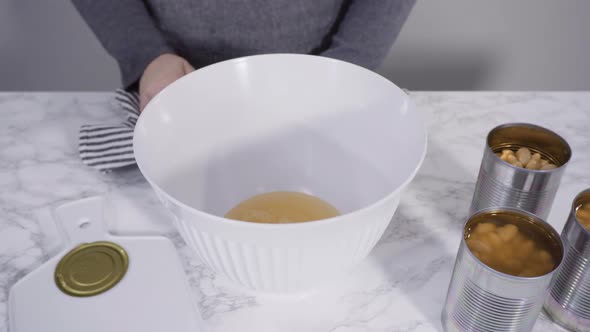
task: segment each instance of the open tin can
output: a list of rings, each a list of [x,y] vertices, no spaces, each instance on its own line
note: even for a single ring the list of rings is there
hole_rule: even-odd
[[[525,211],[511,208],[491,208],[477,212],[468,219],[464,226],[464,232],[458,252],[447,296],[442,314],[442,323],[445,331],[467,331],[490,332],[530,331],[534,325],[547,294],[552,276],[561,263],[563,255],[563,247],[558,233],[548,224],[537,216]],[[522,272],[531,268],[522,265],[515,270],[500,272],[500,269],[492,268],[489,260],[485,260],[479,251],[469,243],[470,239],[474,239],[476,233],[480,238],[490,234],[478,232],[477,228],[484,224],[499,222],[495,232],[501,235],[500,228],[509,224],[517,226],[518,237],[530,242],[533,237],[526,238],[521,234],[533,230],[536,235],[535,246],[530,248],[528,256],[520,257],[521,262],[536,262],[535,255],[543,250],[552,257],[551,265],[542,269],[536,274],[528,275]],[[500,252],[499,247],[510,253],[518,251],[509,249],[520,244],[514,237],[509,240],[502,236],[501,241],[513,241],[505,244],[498,244],[491,247]]]
[[[552,282],[550,292],[545,303],[545,308],[548,313],[556,322],[573,331],[590,331],[590,231],[582,224],[590,222],[590,220],[581,220],[577,210],[582,206],[590,205],[590,188],[577,195],[573,202],[570,213],[561,235],[564,245],[564,262],[560,270],[556,273]]]
[[[470,214],[489,207],[511,207],[524,210],[535,214],[544,219],[548,217],[552,204],[563,174],[571,156],[571,149],[568,143],[559,135],[545,128],[530,124],[512,123],[498,126],[490,131],[487,137],[486,144],[470,210]],[[542,158],[557,166],[557,168],[546,170],[538,170],[528,169],[513,165],[501,159],[497,154],[505,150],[515,151],[523,147],[529,149],[533,153],[539,153]]]

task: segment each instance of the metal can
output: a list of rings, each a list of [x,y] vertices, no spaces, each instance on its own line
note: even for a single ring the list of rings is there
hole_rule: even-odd
[[[512,123],[498,126],[490,131],[487,137],[484,153],[470,209],[470,213],[491,207],[511,207],[524,210],[535,214],[544,219],[548,217],[554,199],[563,174],[571,156],[571,149],[568,143],[559,135],[545,128],[530,124]],[[516,150],[522,147],[526,147],[533,153],[540,153],[543,158],[559,167],[549,170],[532,170],[512,165],[502,159],[495,154],[505,149]]]
[[[556,322],[574,331],[590,331],[590,232],[581,224],[576,215],[577,208],[584,203],[590,203],[590,188],[577,195],[572,204],[572,208],[561,235],[564,246],[564,260],[563,265],[553,278],[549,294],[545,303],[545,310]]]
[[[535,323],[548,291],[552,276],[561,263],[563,255],[563,247],[558,233],[548,224],[537,216],[525,211],[509,208],[490,208],[478,212],[469,218],[465,224],[462,238],[442,314],[442,323],[445,331],[467,331],[490,332],[530,331]],[[543,275],[532,277],[521,277],[500,272],[490,267],[477,258],[467,245],[466,238],[472,229],[482,222],[501,219],[520,228],[525,227],[534,228],[542,237],[555,263],[551,271]]]

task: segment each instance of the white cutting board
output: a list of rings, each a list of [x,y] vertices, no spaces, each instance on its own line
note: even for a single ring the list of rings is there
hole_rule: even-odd
[[[9,292],[9,325],[12,332],[58,331],[63,332],[84,331],[91,332],[139,331],[146,332],[155,331],[195,332],[204,330],[200,316],[191,297],[191,291],[174,245],[167,238],[156,236],[113,236],[106,231],[104,219],[104,200],[100,197],[92,197],[61,206],[55,211],[56,221],[64,231],[67,243],[64,250],[37,269],[26,276],[15,284]],[[76,297],[65,294],[55,285],[54,274],[56,266],[62,257],[73,248],[80,244],[95,241],[110,241],[120,245],[126,250],[129,257],[128,269],[122,280],[111,289],[101,294],[89,297]]]

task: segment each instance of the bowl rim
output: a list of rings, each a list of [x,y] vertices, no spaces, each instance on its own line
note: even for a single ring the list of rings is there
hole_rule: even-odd
[[[246,61],[252,58],[271,57],[312,57],[331,62],[357,67],[368,73],[380,79],[389,85],[399,90],[406,95],[406,108],[409,109],[411,104],[419,119],[423,132],[424,143],[422,149],[422,153],[414,169],[404,182],[395,189],[383,197],[365,206],[347,213],[339,215],[334,217],[305,222],[278,224],[250,222],[238,220],[230,219],[197,209],[177,199],[157,185],[146,173],[142,167],[140,161],[136,156],[136,164],[142,175],[158,195],[163,195],[165,198],[181,208],[204,218],[228,225],[264,229],[293,228],[299,228],[312,227],[331,224],[335,222],[340,222],[341,219],[351,217],[372,209],[388,201],[401,192],[415,177],[423,164],[427,152],[428,140],[427,130],[424,119],[415,106],[413,102],[405,92],[395,84],[381,75],[375,72],[358,65],[337,59],[315,55],[284,53],[271,53],[240,57],[215,63],[196,70],[195,72],[203,70],[211,70],[211,67],[229,63],[237,63]],[[141,116],[151,110],[149,106],[155,99],[160,99],[162,94],[158,93],[146,106],[143,112],[141,112],[134,129],[133,142],[133,148],[134,152],[138,139],[137,132],[140,125],[144,120],[145,116]],[[186,79],[188,75],[185,76],[170,84],[162,91],[166,90],[175,85],[180,81]],[[168,207],[164,208],[174,214]]]

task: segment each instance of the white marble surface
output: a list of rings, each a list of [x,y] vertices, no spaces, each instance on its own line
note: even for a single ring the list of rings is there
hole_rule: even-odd
[[[469,205],[484,145],[484,137],[491,128],[504,122],[531,122],[553,129],[564,136],[573,147],[573,158],[564,177],[548,221],[561,231],[573,196],[590,185],[590,134],[590,93],[415,92],[411,95],[428,120],[429,148],[426,160],[419,174],[404,194],[399,208],[390,226],[369,258],[356,269],[325,288],[304,296],[285,298],[275,298],[244,293],[234,289],[214,274],[188,250],[169,224],[169,220],[137,169],[133,168],[104,175],[83,166],[76,156],[77,129],[81,124],[117,122],[123,115],[116,110],[109,93],[0,93],[0,332],[7,330],[7,300],[9,288],[20,278],[60,250],[61,240],[51,218],[51,210],[63,203],[96,194],[103,194],[127,208],[114,209],[120,216],[109,221],[113,233],[162,233],[172,238],[179,249],[201,314],[210,331],[440,331],[439,319],[461,233],[461,227]],[[542,315],[534,331],[553,331],[559,329]]]

